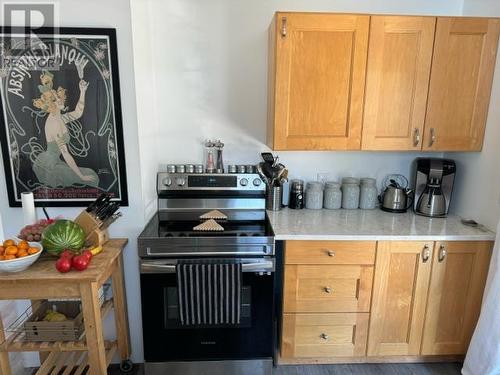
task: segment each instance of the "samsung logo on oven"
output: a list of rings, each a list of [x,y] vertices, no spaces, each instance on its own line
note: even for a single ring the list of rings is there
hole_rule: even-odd
[[[216,345],[216,342],[214,341],[201,341],[200,344],[203,345]]]

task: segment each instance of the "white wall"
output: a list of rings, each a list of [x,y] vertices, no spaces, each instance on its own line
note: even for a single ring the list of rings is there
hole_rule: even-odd
[[[200,162],[202,158],[202,140],[209,138],[221,138],[225,143],[225,159],[227,163],[254,163],[258,161],[260,152],[265,150],[267,79],[267,30],[275,10],[291,10],[413,14],[460,14],[462,0],[446,1],[423,0],[408,1],[386,0],[382,1],[320,0],[255,1],[233,0],[131,0],[134,35],[134,49],[141,56],[136,56],[136,86],[144,88],[138,92],[139,118],[143,168],[149,171],[143,177],[146,182],[143,186],[147,207],[155,207],[154,174],[161,164],[191,162]],[[330,173],[335,177],[349,174],[382,178],[387,173],[408,173],[409,163],[417,154],[404,153],[315,152],[280,152],[281,159],[290,169],[291,177],[316,178],[317,172]]]
[[[499,143],[500,135],[500,53],[497,60],[488,117],[485,139],[482,152],[478,153],[450,153],[445,156],[457,160],[458,173],[451,210],[455,213],[467,218],[471,218],[485,225],[495,231],[500,217],[500,173],[499,169],[500,153]],[[464,0],[463,15],[500,17],[500,0]]]
[[[139,157],[139,149],[134,81],[132,38],[130,6],[129,1],[117,0],[65,0],[59,2],[61,19],[60,26],[86,27],[109,27],[117,29],[117,41],[119,65],[126,163],[128,179],[128,189],[130,206],[121,210],[125,216],[112,226],[110,234],[114,237],[126,237],[131,240],[125,250],[124,259],[125,275],[131,336],[133,349],[132,360],[137,361],[142,361],[142,336],[140,306],[137,302],[140,298],[139,287],[138,260],[136,246],[136,240],[137,236],[144,225],[144,210],[142,198]],[[8,203],[3,166],[0,173],[0,212],[3,218],[4,228],[6,235],[16,235],[22,226],[22,217],[20,208],[9,208]],[[81,209],[73,208],[52,208],[48,211],[54,215],[61,214],[68,218],[74,218]],[[111,330],[108,323],[107,330]]]

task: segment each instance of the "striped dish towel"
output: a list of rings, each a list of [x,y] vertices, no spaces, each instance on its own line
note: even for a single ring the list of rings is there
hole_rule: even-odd
[[[242,268],[241,264],[231,263],[215,263],[211,264],[189,263],[181,263],[176,265],[177,283],[179,302],[179,309],[181,324],[186,326],[201,325],[236,325],[240,323],[241,290]]]

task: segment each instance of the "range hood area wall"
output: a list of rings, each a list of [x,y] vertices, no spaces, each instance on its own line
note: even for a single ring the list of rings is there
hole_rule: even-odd
[[[156,210],[155,173],[162,163],[187,163],[203,161],[201,141],[208,138],[221,138],[225,144],[224,152],[227,163],[254,163],[260,160],[259,153],[268,149],[266,145],[268,28],[275,11],[280,10],[319,12],[345,12],[443,15],[460,15],[462,0],[435,1],[429,0],[396,1],[392,0],[331,1],[321,0],[254,1],[250,2],[227,0],[210,1],[192,0],[182,1],[132,0],[132,11],[135,64],[143,186],[147,216]],[[417,153],[317,152],[279,152],[281,161],[288,166],[291,178],[316,179],[319,172],[333,179],[348,175],[377,177],[379,181],[388,173],[402,173],[408,175],[410,162],[416,157]]]

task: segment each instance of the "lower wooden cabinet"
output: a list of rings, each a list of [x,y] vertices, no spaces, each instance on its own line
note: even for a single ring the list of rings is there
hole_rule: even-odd
[[[368,351],[368,356],[405,355],[418,355],[420,351],[425,312],[426,299],[431,271],[433,242],[384,241],[378,243],[371,318],[369,334]]]
[[[375,263],[373,267],[373,243],[353,244],[331,241],[299,241],[286,244],[285,257],[283,313],[281,339],[281,357],[286,360],[300,359],[300,363],[306,363],[309,357],[315,364],[331,357],[367,357],[354,360],[370,362],[370,357],[405,356],[414,358],[418,356],[462,355],[466,352],[479,315],[493,244],[488,241],[460,241],[444,242],[422,241],[379,241],[376,245]],[[307,257],[306,251],[311,250],[311,258]],[[351,256],[348,248],[357,253]],[[366,264],[354,264],[349,262],[362,262]]]
[[[378,243],[368,346],[368,356],[413,355],[458,355],[465,354],[478,318],[491,254],[492,243],[467,241],[459,242],[400,242],[391,241]]]
[[[483,293],[490,261],[492,246],[492,242],[437,242],[435,248],[423,338],[422,349],[422,355],[449,355],[466,353],[472,335],[479,316]]]
[[[347,357],[364,356],[366,353],[366,347],[369,313],[335,313],[333,314],[284,314],[283,319],[283,328],[281,352],[281,358],[328,357]]]
[[[285,269],[284,296],[284,312],[368,312],[370,308],[370,299],[372,286],[373,266],[351,265],[287,265]]]

